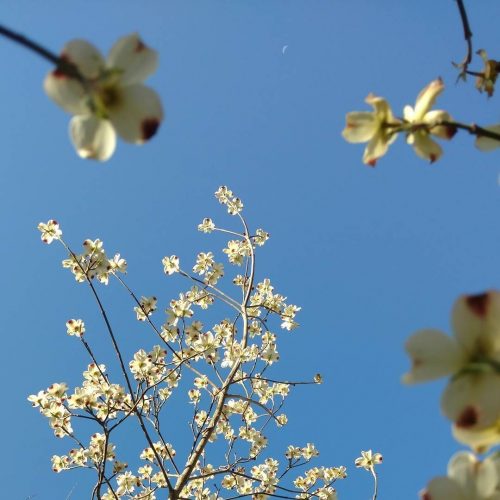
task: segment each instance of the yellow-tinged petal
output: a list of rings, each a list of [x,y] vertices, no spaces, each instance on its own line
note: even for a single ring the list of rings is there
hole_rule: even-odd
[[[431,108],[434,104],[435,100],[439,94],[443,91],[444,87],[443,81],[439,78],[433,81],[422,90],[417,97],[416,104],[415,104],[413,120],[411,121],[422,121],[425,115]]]
[[[487,365],[477,367],[477,371],[472,371],[474,367],[469,366],[466,373],[460,374],[450,381],[442,396],[441,405],[443,413],[459,427],[468,430],[480,430],[491,426],[500,419],[500,397],[496,397],[500,392],[500,376],[493,371],[489,370]]]
[[[428,329],[417,332],[410,337],[406,343],[406,350],[412,361],[412,366],[411,371],[403,376],[403,382],[408,383],[416,383],[431,380],[450,375],[458,371],[465,361],[465,355],[460,349],[455,340],[439,330]]]
[[[113,46],[110,51],[107,61],[108,67],[122,71],[120,79],[122,85],[128,85],[141,83],[157,70],[158,62],[158,56],[157,52],[145,45],[136,32],[134,34],[120,38]]]
[[[472,453],[463,451],[455,454],[450,460],[448,467],[448,476],[462,486],[463,491],[469,495],[469,498],[489,498],[495,492],[498,482],[498,476],[495,464],[492,460],[479,461]]]
[[[352,143],[360,143],[369,141],[377,132],[379,125],[373,112],[351,112],[346,115],[346,128],[341,132],[345,140]]]
[[[85,114],[88,108],[87,103],[87,94],[82,84],[74,78],[70,78],[56,70],[48,73],[44,81],[44,89],[48,96],[66,111],[72,114]]]
[[[403,116],[406,121],[411,122],[413,121],[414,115],[414,110],[412,106],[408,105],[406,105],[403,109]]]
[[[80,115],[72,118],[70,122],[70,137],[78,154],[83,158],[95,159],[101,161],[107,161],[112,155],[116,146],[116,135],[112,125],[108,120],[103,120],[92,115],[86,116]]]
[[[448,112],[441,110],[430,110],[424,117],[424,122],[430,126],[429,130],[431,134],[440,138],[448,140],[454,136],[456,132],[456,127],[448,125],[441,125],[433,126],[433,124],[444,122],[452,122],[452,117]]]
[[[425,491],[421,493],[421,500],[470,500],[462,490],[462,488],[454,481],[447,477],[441,476],[432,479],[429,483]]]
[[[482,151],[488,152],[500,147],[500,141],[498,140],[479,135],[476,139],[475,143],[476,147]],[[500,135],[500,124],[497,125],[492,125],[484,128],[489,131]]]
[[[438,160],[442,155],[442,148],[434,140],[430,138],[428,133],[423,130],[418,130],[413,133],[409,134],[407,138],[407,142],[412,145],[415,152],[419,157],[432,163]]]
[[[82,76],[88,79],[93,79],[99,77],[105,65],[104,60],[99,50],[94,46],[85,40],[75,39],[67,43],[62,50],[61,57],[75,64]]]
[[[388,103],[384,98],[370,94],[365,98],[365,102],[373,106],[376,116],[379,120],[388,123],[396,121],[393,116],[392,111]]]
[[[452,425],[452,432],[455,439],[460,442],[469,446],[477,453],[485,453],[492,447],[500,444],[500,421],[489,427],[478,430],[472,430],[463,428],[456,425]]]
[[[375,166],[377,160],[381,157],[387,152],[389,144],[392,140],[390,142],[386,140],[385,135],[382,131],[379,131],[368,143],[365,149],[363,157],[363,162],[371,166]]]
[[[140,144],[145,142],[155,135],[163,118],[163,111],[160,98],[155,91],[141,84],[124,87],[121,91],[121,101],[119,105],[109,110],[109,117],[119,136],[126,141],[133,143]]]
[[[500,361],[500,292],[493,290],[482,294],[474,295],[464,295],[457,300],[454,306],[452,314],[452,324],[456,339],[461,346],[465,350],[471,355],[483,357]]]

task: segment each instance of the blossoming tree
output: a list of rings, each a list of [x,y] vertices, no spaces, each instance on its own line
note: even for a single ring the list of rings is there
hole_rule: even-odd
[[[285,427],[289,417],[281,410],[292,387],[323,382],[319,373],[307,382],[274,378],[273,367],[280,359],[278,348],[279,330],[295,330],[298,307],[276,292],[270,278],[258,276],[255,253],[270,237],[263,229],[251,230],[242,214],[243,204],[225,185],[216,191],[216,198],[240,224],[240,229],[225,229],[206,217],[197,228],[204,233],[218,232],[230,237],[222,251],[235,271],[228,281],[226,266],[211,251],[198,253],[194,265],[185,268],[175,254],[163,258],[164,274],[185,277],[190,286],[170,302],[164,319],[157,321],[158,296],[139,296],[126,284],[127,261],[119,254],[109,257],[100,239],[86,239],[79,254],[64,239],[56,220],[38,224],[43,243],[60,242],[68,254],[62,265],[74,275],[76,281],[87,285],[98,307],[119,366],[115,374],[94,350],[83,319],[69,319],[65,325],[69,336],[77,338],[89,357],[81,385],[73,388],[60,381],[28,397],[30,402],[47,418],[55,436],[72,442],[67,454],[52,456],[52,470],[89,469],[96,475],[91,498],[122,499],[188,498],[205,499],[255,497],[337,499],[336,482],[347,477],[345,466],[308,466],[319,454],[312,442],[291,443],[278,459],[263,454],[273,433]],[[500,442],[500,292],[493,290],[475,295],[463,295],[457,300],[452,313],[453,338],[434,328],[416,332],[405,345],[412,367],[402,380],[409,384],[450,376],[441,404],[444,415],[451,421],[454,438],[472,449],[452,456],[446,477],[433,478],[421,494],[422,499],[500,499],[500,453],[479,457]],[[165,115],[158,93],[142,83],[157,69],[157,55],[136,33],[117,40],[106,59],[87,40],[68,41],[59,57],[6,28],[0,27],[0,33],[38,52],[56,65],[43,84],[48,95],[72,117],[69,128],[71,140],[79,157],[106,162],[114,153],[117,135],[130,144],[143,144],[155,135]],[[373,167],[401,133],[419,157],[434,164],[444,153],[436,139],[451,140],[460,129],[474,135],[476,148],[485,152],[500,147],[500,124],[481,126],[455,121],[448,111],[433,108],[439,95],[444,91],[444,81],[439,77],[428,84],[398,118],[385,98],[369,94],[366,101],[374,110],[348,113],[343,137],[351,143],[367,143],[362,162]],[[156,344],[136,351],[131,359],[126,359],[96,284],[118,284],[130,297],[137,320],[148,326]],[[458,77],[475,76],[477,89],[492,97],[500,65],[483,50],[477,52],[483,63],[482,71],[468,70],[472,60],[472,36],[463,2],[457,0],[468,50]],[[161,424],[175,393],[184,391],[193,410],[189,426],[193,439],[186,450],[176,446],[176,430]],[[145,444],[138,457],[124,457],[115,438],[118,429],[132,421]],[[374,500],[379,494],[375,467],[383,461],[381,453],[363,450],[355,465],[368,471],[374,476]],[[230,311],[209,326],[203,315],[211,308]],[[95,430],[90,436],[80,429],[81,422],[94,424]]]

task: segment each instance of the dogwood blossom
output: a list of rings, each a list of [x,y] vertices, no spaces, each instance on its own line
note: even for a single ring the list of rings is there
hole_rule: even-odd
[[[428,160],[432,163],[442,156],[442,148],[434,140],[430,138],[430,134],[443,139],[451,139],[454,135],[456,131],[456,127],[439,125],[438,124],[443,121],[451,121],[451,117],[447,112],[440,110],[430,110],[439,94],[443,91],[444,87],[443,81],[440,78],[433,81],[422,90],[419,94],[414,108],[408,105],[404,109],[404,120],[412,125],[407,136],[407,140],[408,144],[412,145],[415,152],[419,157]]]
[[[368,471],[374,470],[375,465],[382,463],[383,459],[382,455],[379,453],[373,453],[371,449],[367,451],[361,451],[362,456],[357,458],[355,461],[355,466],[359,468],[363,468]]]
[[[59,226],[58,222],[55,220],[50,220],[46,223],[42,223],[42,222],[38,224],[38,228],[41,233],[41,238],[43,242],[47,244],[51,244],[53,240],[58,240],[62,235],[62,231]]]
[[[498,452],[481,461],[474,455],[469,452],[458,452],[451,459],[448,465],[448,475],[434,478],[429,483],[427,487],[421,494],[421,500],[500,500],[500,464]]]
[[[384,98],[369,94],[364,101],[369,104],[374,108],[374,112],[351,112],[346,115],[346,126],[342,133],[345,140],[351,143],[359,143],[368,142],[364,152],[363,162],[371,166],[375,166],[377,160],[385,154],[389,146],[397,137],[394,126],[402,123],[393,116],[391,109],[388,103]]]
[[[83,320],[79,319],[71,319],[66,322],[67,332],[70,336],[82,337],[85,331],[85,326]]]
[[[500,393],[500,291],[490,291],[479,295],[462,296],[456,301],[452,314],[454,337],[450,337],[438,330],[430,329],[417,332],[406,342],[406,349],[412,361],[412,370],[403,377],[405,383],[413,383],[426,381],[449,375],[451,378],[442,397],[441,404],[444,414],[454,422],[455,429],[463,441],[475,448],[483,450],[493,444],[500,442],[500,430],[497,425],[500,420],[500,399],[491,395]]]
[[[121,38],[112,46],[106,61],[95,46],[84,40],[72,40],[65,45],[61,54],[62,59],[75,65],[82,78],[78,79],[67,74],[57,68],[48,74],[44,83],[45,93],[66,111],[74,115],[70,122],[70,136],[79,157],[105,161],[111,157],[116,147],[116,134],[129,143],[142,144],[154,136],[163,118],[163,112],[160,99],[156,92],[141,83],[156,70],[158,61],[157,53],[145,45],[136,33]]]
[[[143,296],[140,300],[140,305],[133,308],[136,313],[137,320],[141,321],[145,321],[147,317],[151,315],[155,311],[157,307],[157,298],[154,296],[147,297]]]

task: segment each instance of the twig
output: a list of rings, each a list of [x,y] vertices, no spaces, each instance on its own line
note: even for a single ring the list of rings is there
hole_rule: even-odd
[[[453,63],[454,67],[461,68],[461,71],[458,78],[464,78],[467,73],[468,66],[471,62],[473,53],[472,40],[472,33],[469,22],[467,14],[463,0],[456,0],[457,5],[459,10],[461,20],[463,28],[464,38],[466,40],[467,48],[466,54],[464,58],[461,63]]]
[[[456,127],[456,128],[468,131],[469,133],[478,137],[486,137],[500,142],[500,133],[497,133],[475,124],[470,124],[470,125],[458,122],[452,121],[441,121],[434,126],[443,126]]]
[[[58,71],[68,76],[76,79],[82,83],[85,83],[85,79],[81,74],[76,65],[62,57],[57,56],[57,55],[30,39],[5,27],[0,25],[0,34],[13,41],[31,50],[47,60],[55,64]]]

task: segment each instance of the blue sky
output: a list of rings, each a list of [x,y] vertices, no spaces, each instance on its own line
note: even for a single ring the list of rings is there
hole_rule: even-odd
[[[457,295],[499,287],[500,234],[498,228],[500,197],[498,152],[484,155],[473,148],[472,138],[461,132],[445,148],[444,158],[432,166],[421,161],[400,137],[374,170],[361,164],[363,146],[347,144],[340,136],[347,111],[367,109],[363,101],[369,91],[387,97],[398,115],[426,84],[441,75],[447,87],[437,104],[462,122],[498,123],[498,95],[489,100],[474,89],[473,83],[455,85],[456,73],[450,62],[460,60],[466,50],[455,2],[295,0],[124,2],[75,1],[67,2],[6,2],[1,23],[29,36],[56,52],[71,38],[85,38],[106,52],[118,37],[136,31],[160,54],[160,69],[148,82],[161,94],[167,117],[155,140],[141,148],[120,143],[112,160],[102,165],[78,159],[67,137],[68,116],[45,97],[41,83],[50,66],[37,56],[3,38],[0,42],[4,73],[0,81],[3,109],[0,203],[5,236],[0,255],[3,264],[2,321],[4,364],[3,459],[3,495],[10,498],[88,499],[92,474],[80,471],[52,474],[49,457],[66,452],[72,444],[54,438],[44,418],[29,406],[26,397],[58,380],[77,385],[88,360],[78,343],[66,336],[64,322],[71,317],[85,318],[91,342],[105,355],[104,331],[88,291],[61,268],[62,248],[42,246],[35,225],[52,217],[60,221],[67,241],[76,247],[87,237],[103,239],[109,252],[120,251],[129,262],[128,282],[139,295],[157,295],[165,306],[185,285],[162,275],[161,257],[174,253],[189,262],[199,250],[217,249],[221,240],[197,233],[196,226],[204,216],[231,225],[212,195],[220,184],[228,185],[243,199],[250,224],[270,231],[271,239],[259,257],[260,274],[271,278],[278,290],[302,307],[299,330],[282,334],[279,346],[282,360],[276,371],[292,379],[305,379],[321,371],[324,385],[295,389],[287,401],[288,426],[271,436],[277,451],[292,443],[314,442],[322,454],[316,465],[347,465],[350,478],[337,484],[341,498],[369,499],[373,488],[369,474],[352,466],[361,449],[371,448],[385,455],[380,470],[380,498],[413,498],[432,476],[445,473],[448,458],[459,448],[438,408],[443,382],[408,388],[399,383],[409,364],[402,349],[406,338],[415,330],[430,326],[449,330],[449,312]],[[133,321],[132,305],[117,286],[102,290],[126,350],[132,352],[136,344],[153,345],[147,331]],[[490,0],[469,5],[475,47],[498,55],[500,3]],[[173,414],[168,420],[176,431],[186,425]]]

